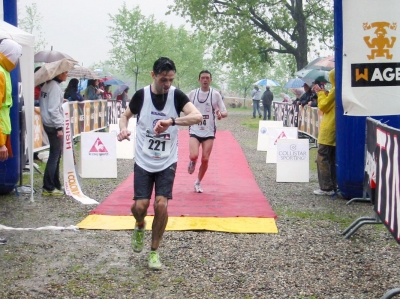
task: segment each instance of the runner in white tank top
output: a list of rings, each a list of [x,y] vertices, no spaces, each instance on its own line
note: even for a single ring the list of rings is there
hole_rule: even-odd
[[[189,142],[190,154],[190,160],[188,168],[189,175],[194,172],[196,163],[198,158],[200,145],[202,146],[201,164],[199,170],[198,177],[194,185],[195,192],[202,193],[203,191],[200,184],[208,168],[208,164],[214,142],[216,130],[216,118],[220,120],[228,115],[226,108],[223,102],[221,94],[210,87],[212,80],[212,76],[210,72],[206,70],[202,70],[199,75],[199,81],[201,85],[201,88],[194,90],[189,93],[189,99],[203,115],[203,121],[197,124],[190,126],[189,130],[190,138]]]
[[[161,269],[162,265],[157,251],[168,221],[168,200],[172,198],[172,189],[175,177],[177,157],[177,135],[178,131],[175,125],[186,126],[194,125],[202,120],[201,114],[189,100],[183,92],[171,86],[175,76],[176,70],[174,62],[166,57],[161,57],[155,62],[151,74],[154,81],[151,85],[137,91],[120,119],[120,132],[117,137],[119,141],[130,138],[131,132],[127,129],[129,121],[134,115],[138,115],[136,142],[137,146],[135,158],[136,162],[134,166],[134,203],[131,210],[136,222],[132,238],[132,247],[135,252],[142,252],[145,229],[145,220],[153,189],[155,190],[154,213],[150,253],[148,259],[148,265],[150,269]],[[180,111],[184,112],[185,116],[179,117]]]

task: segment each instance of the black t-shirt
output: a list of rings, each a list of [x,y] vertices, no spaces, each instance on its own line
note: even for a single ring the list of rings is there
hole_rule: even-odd
[[[143,105],[144,99],[144,90],[143,88],[136,91],[129,103],[129,107],[132,113],[136,115],[140,116],[140,112]],[[183,111],[183,107],[189,102],[189,98],[179,89],[175,89],[174,94],[174,102],[176,111],[178,115]],[[164,94],[154,94],[151,90],[151,96],[153,104],[157,110],[163,110],[165,106],[168,93]]]

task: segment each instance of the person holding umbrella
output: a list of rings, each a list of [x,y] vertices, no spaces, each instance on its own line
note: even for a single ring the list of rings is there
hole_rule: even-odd
[[[272,92],[270,91],[270,87],[266,85],[266,89],[262,96],[262,100],[264,111],[264,116],[263,120],[266,120],[267,118],[267,113],[268,115],[268,120],[271,120],[271,105],[274,98],[274,96]]]
[[[74,65],[66,63],[65,64],[54,62],[54,68],[51,73],[55,77],[51,78],[41,78],[45,82],[41,89],[40,104],[40,111],[44,130],[48,137],[50,147],[50,151],[43,178],[43,187],[42,196],[63,196],[64,193],[60,179],[59,167],[63,146],[63,135],[64,119],[62,105],[64,101],[64,94],[60,86],[60,83],[66,81],[68,74],[68,70]],[[44,65],[40,70],[35,73],[35,79],[41,75],[46,65]]]

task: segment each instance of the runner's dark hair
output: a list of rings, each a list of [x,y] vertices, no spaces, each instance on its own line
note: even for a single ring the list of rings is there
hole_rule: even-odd
[[[172,71],[176,72],[176,68],[174,62],[170,59],[166,57],[161,57],[155,61],[153,67],[153,71],[155,75],[161,74],[161,73],[166,71],[167,72]]]
[[[201,74],[205,73],[209,74],[211,79],[212,79],[212,73],[211,75],[210,71],[206,70],[202,70],[199,74],[199,80],[201,76]]]

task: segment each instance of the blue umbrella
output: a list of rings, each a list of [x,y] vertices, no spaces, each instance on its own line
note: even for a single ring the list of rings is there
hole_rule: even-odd
[[[275,86],[279,86],[281,85],[277,82],[271,79],[262,79],[254,83],[253,84],[253,85],[268,86],[272,87]]]
[[[303,87],[304,83],[305,83],[302,79],[298,78],[293,78],[295,79],[290,79],[284,86],[284,88],[299,88]]]
[[[124,82],[116,78],[114,78],[107,80],[103,81],[103,84],[106,85],[120,85],[124,84]]]

